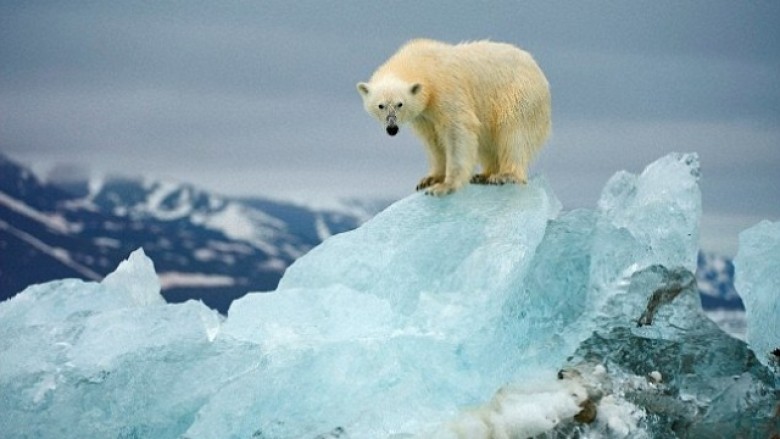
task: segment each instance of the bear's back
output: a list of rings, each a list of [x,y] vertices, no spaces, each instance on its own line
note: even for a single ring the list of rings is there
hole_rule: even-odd
[[[452,75],[478,83],[484,79],[493,80],[500,75],[504,81],[515,75],[540,77],[541,72],[530,54],[510,44],[487,41],[466,42],[455,45],[428,39],[416,39],[410,41],[403,46],[375,72],[375,78],[390,74],[410,82],[426,82],[433,78],[439,79]]]
[[[405,44],[390,58],[384,64],[378,68],[372,77],[371,82],[384,76],[390,75],[409,82],[427,82],[430,73],[435,70],[437,65],[449,57],[449,53],[454,46],[446,43],[428,39],[414,39]]]

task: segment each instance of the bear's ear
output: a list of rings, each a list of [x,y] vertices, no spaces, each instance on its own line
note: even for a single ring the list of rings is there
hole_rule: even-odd
[[[357,89],[361,95],[367,95],[369,92],[368,84],[364,82],[361,82],[356,85]]]
[[[413,95],[415,95],[421,90],[422,86],[420,83],[416,83],[412,85],[410,89],[410,93]]]

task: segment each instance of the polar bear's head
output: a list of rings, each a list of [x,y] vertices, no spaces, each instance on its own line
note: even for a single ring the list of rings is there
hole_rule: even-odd
[[[388,134],[392,136],[396,135],[400,125],[412,121],[424,110],[425,104],[422,91],[423,86],[419,83],[409,83],[393,77],[386,77],[369,83],[362,82],[357,84],[357,89],[362,96],[365,110],[383,124]]]

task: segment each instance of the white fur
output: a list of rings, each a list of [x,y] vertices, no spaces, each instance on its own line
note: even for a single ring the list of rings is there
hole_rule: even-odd
[[[410,124],[425,143],[430,165],[429,174],[421,180],[417,190],[427,188],[428,194],[443,195],[455,191],[470,181],[476,164],[481,164],[482,174],[474,177],[475,182],[493,184],[526,183],[529,163],[547,138],[551,127],[551,105],[548,81],[529,53],[508,44],[485,41],[452,45],[430,40],[413,40],[405,45],[373,74],[369,82],[356,84],[367,111],[386,126]]]

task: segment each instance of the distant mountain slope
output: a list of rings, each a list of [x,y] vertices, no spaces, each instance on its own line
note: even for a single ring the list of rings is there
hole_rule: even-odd
[[[285,269],[296,259],[331,235],[353,229],[391,203],[383,200],[346,200],[338,207],[319,209],[277,200],[253,198],[236,199],[216,195],[186,184],[131,178],[114,178],[49,183],[40,181],[32,172],[0,154],[0,301],[10,297],[30,284],[65,278],[100,279],[135,249],[142,247],[156,264],[166,298],[171,301],[183,301],[193,297],[225,313],[233,300],[249,291],[274,290]],[[742,304],[733,286],[733,266],[728,259],[703,252],[699,257],[697,276],[703,305],[707,309],[742,310]]]
[[[190,185],[129,178],[116,178],[55,184],[43,182],[28,170],[0,155],[0,249],[3,255],[0,261],[0,300],[8,298],[30,284],[68,277],[99,279],[110,271],[133,250],[142,246],[155,263],[167,298],[173,301],[197,298],[225,313],[232,300],[248,292],[274,289],[285,268],[327,236],[357,227],[363,219],[348,212],[319,211],[278,201],[264,200],[235,200],[202,191]]]

